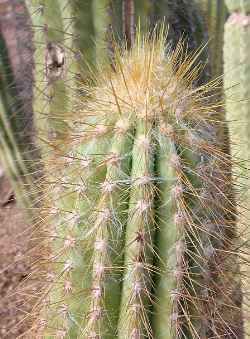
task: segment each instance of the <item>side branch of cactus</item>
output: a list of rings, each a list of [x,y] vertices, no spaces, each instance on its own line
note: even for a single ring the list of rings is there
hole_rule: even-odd
[[[62,140],[66,138],[70,129],[72,109],[74,99],[75,87],[75,76],[76,70],[75,61],[77,57],[77,50],[75,46],[75,40],[73,26],[73,9],[68,1],[57,1],[45,0],[41,1],[35,0],[29,0],[28,2],[32,20],[34,33],[35,53],[35,63],[36,67],[35,71],[35,97],[34,108],[38,130],[41,134],[41,137],[45,138],[48,144],[53,139]]]

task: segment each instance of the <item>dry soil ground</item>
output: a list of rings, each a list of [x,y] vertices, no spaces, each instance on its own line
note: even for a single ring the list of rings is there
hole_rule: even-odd
[[[21,321],[26,311],[29,312],[29,307],[27,303],[27,297],[23,293],[19,293],[18,288],[19,284],[26,278],[30,270],[28,260],[23,258],[27,250],[28,233],[26,232],[27,228],[27,224],[24,220],[24,214],[20,207],[19,209],[14,198],[12,189],[9,182],[3,173],[0,167],[0,254],[0,339],[16,339],[25,331],[26,327],[25,323]]]

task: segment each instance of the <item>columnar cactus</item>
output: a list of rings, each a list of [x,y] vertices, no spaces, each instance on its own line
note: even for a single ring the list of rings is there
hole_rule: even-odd
[[[234,167],[234,177],[237,186],[240,190],[238,205],[239,205],[240,219],[239,218],[240,229],[246,244],[249,236],[247,228],[247,223],[250,216],[248,210],[249,193],[248,172],[249,168],[248,163],[250,156],[249,149],[250,145],[249,134],[249,119],[250,109],[249,102],[250,92],[249,87],[250,65],[248,51],[249,51],[250,23],[250,10],[249,1],[225,1],[231,13],[226,23],[225,28],[224,61],[224,85],[225,89],[227,118],[229,122],[229,127],[231,138],[233,160],[238,165]],[[241,257],[243,262],[241,268],[243,280],[244,304],[249,304],[249,267],[248,260],[249,250],[247,244],[243,251],[245,255]],[[246,331],[248,337],[250,332],[249,311],[245,306],[244,314]]]
[[[44,285],[31,314],[35,319],[29,334],[31,338],[142,339],[244,338],[248,331],[243,329],[241,271],[239,249],[241,245],[236,227],[237,217],[234,187],[232,180],[232,166],[226,126],[223,116],[222,102],[216,92],[220,86],[218,80],[205,84],[204,80],[209,78],[210,72],[205,47],[191,53],[204,39],[203,23],[193,2],[184,0],[170,1],[138,1],[134,7],[133,1],[93,1],[84,3],[92,12],[90,32],[95,35],[97,43],[93,53],[93,44],[88,46],[88,60],[84,60],[84,46],[77,40],[79,27],[84,24],[78,19],[75,25],[71,19],[80,4],[56,0],[27,0],[34,25],[36,92],[34,108],[41,148],[44,178],[38,181],[35,191],[41,185],[44,194],[35,226],[42,251],[34,273]],[[131,14],[135,9],[137,19],[140,12],[150,13],[151,24],[165,14],[170,25],[168,35],[159,27],[145,36],[139,32],[134,40],[134,19]],[[111,24],[123,24],[125,43],[118,47],[114,42],[110,47],[106,32],[112,33]],[[95,53],[96,72],[88,65]],[[123,4],[123,20],[117,20],[111,13],[121,13]],[[84,62],[86,67],[77,67],[75,61]],[[104,61],[111,51],[112,60]],[[143,19],[141,33],[147,25]],[[187,43],[181,38],[187,32]]]
[[[211,75],[215,77],[221,76],[223,72],[223,58],[222,54],[223,50],[224,26],[226,20],[227,12],[227,8],[225,4],[224,0],[201,0],[203,1],[196,0],[197,4],[199,4],[201,8],[208,28],[210,41],[208,43],[210,52],[211,60],[210,59],[211,67]]]
[[[40,337],[77,338],[210,338],[214,337],[243,338],[241,310],[241,290],[237,254],[238,241],[235,225],[235,213],[234,195],[231,180],[231,162],[227,151],[216,103],[208,103],[215,83],[197,88],[194,85],[200,71],[199,66],[193,67],[196,54],[184,57],[184,63],[177,62],[183,52],[183,42],[172,52],[165,45],[165,36],[162,31],[146,38],[138,37],[131,51],[115,49],[115,63],[99,73],[94,86],[83,85],[81,89],[86,95],[76,101],[74,126],[68,147],[58,160],[61,166],[56,179],[51,183],[44,211],[45,234],[49,234],[47,247],[49,255],[43,267],[47,282],[43,302],[38,305],[40,316],[36,328]]]
[[[94,34],[95,28],[94,30],[93,15],[93,1],[89,0],[82,1],[80,0],[74,0],[71,4],[72,8],[73,18],[72,17],[75,32],[74,35],[75,43],[75,47],[79,50],[77,54],[78,58],[83,62],[77,62],[77,65],[80,69],[81,75],[88,74],[88,65],[92,65],[95,58],[95,47]]]
[[[232,14],[232,12],[236,12],[238,11],[246,14],[249,13],[250,9],[250,5],[248,0],[226,0],[226,4],[228,8],[228,9]]]
[[[74,23],[72,19],[73,10],[71,4],[67,1],[33,0],[27,0],[34,28],[35,52],[34,56],[35,60],[35,95],[34,108],[37,126],[41,137],[49,144],[51,139],[56,139],[59,144],[61,140],[67,137],[70,128],[69,115],[71,111],[73,94],[76,89],[75,84],[75,77],[76,70],[75,61],[79,55],[75,46],[74,33]]]

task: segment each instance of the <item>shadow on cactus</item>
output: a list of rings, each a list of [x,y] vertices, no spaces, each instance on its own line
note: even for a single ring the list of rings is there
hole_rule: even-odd
[[[91,85],[81,84],[79,94],[74,96],[71,111],[67,117],[69,133],[61,139],[51,139],[45,146],[54,151],[44,152],[45,177],[42,181],[44,192],[43,203],[37,219],[43,250],[38,264],[34,265],[34,277],[45,283],[31,315],[35,319],[28,336],[45,338],[86,338],[90,339],[109,338],[156,338],[244,338],[240,273],[241,255],[241,241],[236,228],[237,214],[231,170],[232,165],[225,128],[221,115],[223,103],[215,100],[216,90],[222,85],[217,81],[198,87],[194,86],[202,69],[202,65],[196,63],[202,50],[188,55],[184,42],[180,41],[173,52],[166,44],[166,34],[163,29],[156,29],[154,33],[145,37],[138,34],[131,50],[116,48],[113,66],[102,67],[92,80]]]

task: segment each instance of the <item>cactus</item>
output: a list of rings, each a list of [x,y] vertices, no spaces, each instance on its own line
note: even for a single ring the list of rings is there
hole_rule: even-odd
[[[88,73],[89,69],[88,70],[88,65],[93,65],[93,61],[95,58],[95,46],[94,37],[95,33],[93,19],[93,6],[91,0],[83,1],[79,0],[75,0],[72,4],[72,12],[74,16],[73,22],[74,26],[74,32],[75,30],[74,36],[76,48],[79,50],[77,55],[78,59],[77,65],[79,68],[80,74],[85,78]]]
[[[250,20],[248,2],[244,1],[227,1],[226,3],[231,13],[226,23],[225,28],[224,61],[224,83],[226,98],[226,104],[227,118],[229,122],[229,129],[231,137],[232,151],[233,161],[238,165],[233,167],[234,179],[240,190],[238,205],[239,205],[239,228],[246,245],[249,237],[247,226],[250,215],[248,209],[249,194],[248,187],[248,177],[249,145],[249,134],[248,130],[249,122],[249,98],[250,94],[249,87],[249,76],[250,66],[248,58],[250,26]],[[244,305],[248,304],[249,286],[249,267],[248,263],[249,251],[247,244],[243,250],[241,270],[243,283],[242,281],[244,296]],[[246,335],[249,336],[250,330],[249,319],[249,310],[245,305],[244,310],[245,327]]]
[[[237,251],[238,242],[236,228],[234,196],[231,180],[231,160],[225,145],[227,141],[221,137],[221,119],[217,107],[221,103],[209,102],[216,83],[195,88],[202,67],[193,65],[200,54],[187,55],[181,41],[175,50],[165,46],[166,35],[161,31],[145,38],[138,35],[131,51],[116,49],[114,63],[96,76],[94,87],[84,84],[80,88],[87,96],[77,98],[73,112],[75,116],[74,127],[66,148],[57,157],[58,167],[57,180],[50,183],[41,216],[47,240],[48,256],[40,271],[44,272],[46,287],[44,296],[35,309],[40,318],[33,329],[39,337],[78,338],[194,338],[224,336],[243,338],[241,310],[241,288],[239,278]]]
[[[43,196],[35,227],[38,231],[40,261],[35,263],[33,278],[43,282],[42,290],[37,295],[31,316],[33,323],[28,334],[33,338],[82,338],[91,339],[108,338],[131,339],[153,338],[157,339],[186,338],[245,338],[242,310],[242,289],[240,260],[242,255],[239,249],[241,245],[236,226],[237,221],[236,200],[231,170],[232,164],[226,124],[223,113],[223,104],[217,93],[221,94],[219,81],[206,82],[211,72],[207,59],[207,48],[197,46],[205,42],[203,24],[196,5],[185,0],[169,1],[137,1],[134,8],[133,1],[96,1],[84,3],[54,0],[27,0],[34,26],[36,91],[34,109],[44,168],[44,177],[39,179],[34,190],[42,186]],[[91,10],[89,38],[87,46],[78,37],[88,40],[81,30],[84,23],[80,13],[74,24],[71,18],[76,15],[78,6],[85,6]],[[166,21],[170,24],[168,36],[161,27],[143,36],[148,21],[139,13],[149,13],[149,26],[166,14]],[[122,47],[110,40],[110,23],[116,35],[127,38]],[[141,25],[134,42],[134,9],[137,20],[141,15]],[[123,20],[116,19],[115,14],[123,12]],[[92,44],[93,35],[97,42]]]
[[[210,59],[211,67],[211,73],[212,77],[220,77],[223,72],[223,47],[224,25],[226,20],[227,14],[227,9],[224,0],[205,0],[201,1],[197,1],[201,8],[208,28],[210,41],[209,42],[209,46],[211,61]]]
[[[226,0],[226,4],[228,9],[231,13],[234,12],[243,12],[244,14],[248,14],[250,10],[250,5],[248,0]]]
[[[46,146],[43,152],[51,152],[50,145],[51,140],[57,139],[57,151],[63,146],[61,141],[67,138],[70,127],[70,114],[72,110],[73,100],[73,94],[76,89],[76,78],[75,74],[77,70],[75,62],[79,54],[74,36],[72,16],[73,9],[68,1],[32,0],[27,0],[28,5],[34,27],[35,55],[35,90],[34,111],[39,137],[46,140]]]

